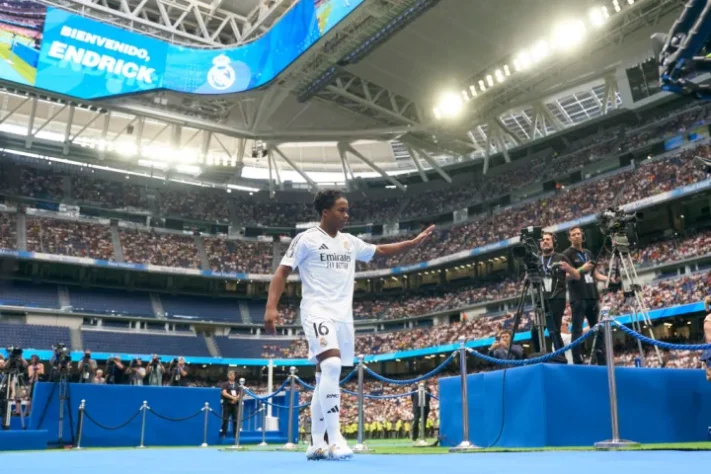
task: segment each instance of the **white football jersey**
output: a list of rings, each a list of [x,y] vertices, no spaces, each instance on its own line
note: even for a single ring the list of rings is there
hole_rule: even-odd
[[[338,321],[353,321],[352,307],[356,261],[370,262],[377,247],[349,234],[339,232],[336,237],[332,237],[319,227],[314,227],[303,232],[295,237],[280,264],[299,270],[302,286],[301,318],[305,320],[311,317],[326,318]]]

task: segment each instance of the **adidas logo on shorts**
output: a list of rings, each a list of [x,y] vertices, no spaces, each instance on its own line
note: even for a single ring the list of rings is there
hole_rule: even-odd
[[[319,248],[319,250],[329,250],[328,246],[326,244],[322,244]]]

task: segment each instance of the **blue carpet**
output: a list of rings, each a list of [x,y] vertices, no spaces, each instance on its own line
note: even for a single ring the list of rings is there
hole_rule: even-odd
[[[338,462],[307,462],[302,453],[260,452],[223,452],[213,449],[186,448],[182,449],[155,449],[139,450],[133,449],[4,453],[0,455],[0,461],[5,472],[41,473],[70,471],[74,474],[119,474],[126,472],[133,474],[181,474],[185,473],[220,474],[236,468],[241,473],[276,474],[333,474],[335,470],[340,474],[392,474],[396,472],[415,472],[457,474],[487,473],[498,474],[571,474],[615,474],[619,473],[668,474],[683,467],[685,471],[705,471],[711,463],[711,452],[677,452],[673,451],[621,452],[556,452],[500,453],[422,455],[361,455],[350,461]]]

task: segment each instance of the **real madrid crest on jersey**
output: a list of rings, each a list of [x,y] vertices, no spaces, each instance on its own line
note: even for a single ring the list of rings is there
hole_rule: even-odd
[[[234,84],[236,77],[235,71],[230,64],[231,61],[229,57],[223,54],[220,54],[212,60],[213,66],[209,71],[207,77],[208,82],[213,89],[222,90],[227,89]]]
[[[344,240],[343,242],[343,246],[346,251],[350,251],[350,244],[348,240]]]

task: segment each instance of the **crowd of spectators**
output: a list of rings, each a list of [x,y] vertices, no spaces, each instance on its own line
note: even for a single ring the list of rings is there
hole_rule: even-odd
[[[143,231],[122,229],[119,233],[125,261],[136,263],[148,263],[156,265],[189,268],[200,268],[200,259],[194,236],[158,233],[154,231],[147,232]]]
[[[367,265],[359,264],[361,270],[392,267],[420,262],[485,245],[516,236],[522,227],[533,225],[547,226],[594,214],[609,207],[614,203],[625,203],[634,201],[707,178],[693,163],[694,156],[711,156],[711,147],[701,146],[667,158],[643,164],[636,169],[584,183],[576,187],[562,188],[550,197],[526,203],[520,206],[506,208],[492,214],[483,216],[472,222],[436,232],[428,242],[405,255],[387,258],[376,258]],[[403,236],[392,239],[377,240],[380,243],[401,240]]]
[[[711,116],[711,105],[693,105],[648,117],[645,124],[633,130],[620,127],[609,128],[572,143],[561,153],[539,158],[533,163],[523,160],[509,164],[499,170],[495,169],[485,177],[481,176],[464,184],[430,192],[411,192],[397,198],[371,200],[355,195],[351,196],[351,222],[356,223],[378,223],[430,215],[469,206],[501,195],[543,179],[550,179],[616,153],[621,153],[640,148],[670,133],[677,133],[707,122]],[[71,193],[66,191],[65,176],[58,170],[42,170],[20,167],[20,177],[13,177],[4,170],[2,184],[10,192],[33,198],[61,201],[69,197],[72,202],[93,204],[111,208],[129,207],[153,210],[152,202],[144,196],[155,196],[157,207],[163,216],[172,216],[192,219],[225,222],[233,218],[242,225],[292,226],[296,223],[313,221],[316,217],[309,203],[264,201],[241,193],[227,193],[218,189],[176,188],[165,186],[151,188],[131,182],[102,179],[97,175],[69,174]],[[663,171],[636,179],[637,186],[630,186],[624,195],[627,200],[641,193],[641,188],[652,179],[654,188],[641,194],[651,195],[682,180],[678,176],[671,179]]]
[[[207,237],[202,240],[211,270],[221,272],[238,272],[264,274],[272,273],[273,248],[274,244],[266,242],[229,240],[222,238],[213,238]]]
[[[109,260],[114,260],[114,252],[109,225],[94,224],[82,222],[40,218],[27,216],[27,250],[37,252]]]
[[[15,213],[3,212],[0,215],[0,249],[6,249],[15,250],[17,247],[17,223]]]

